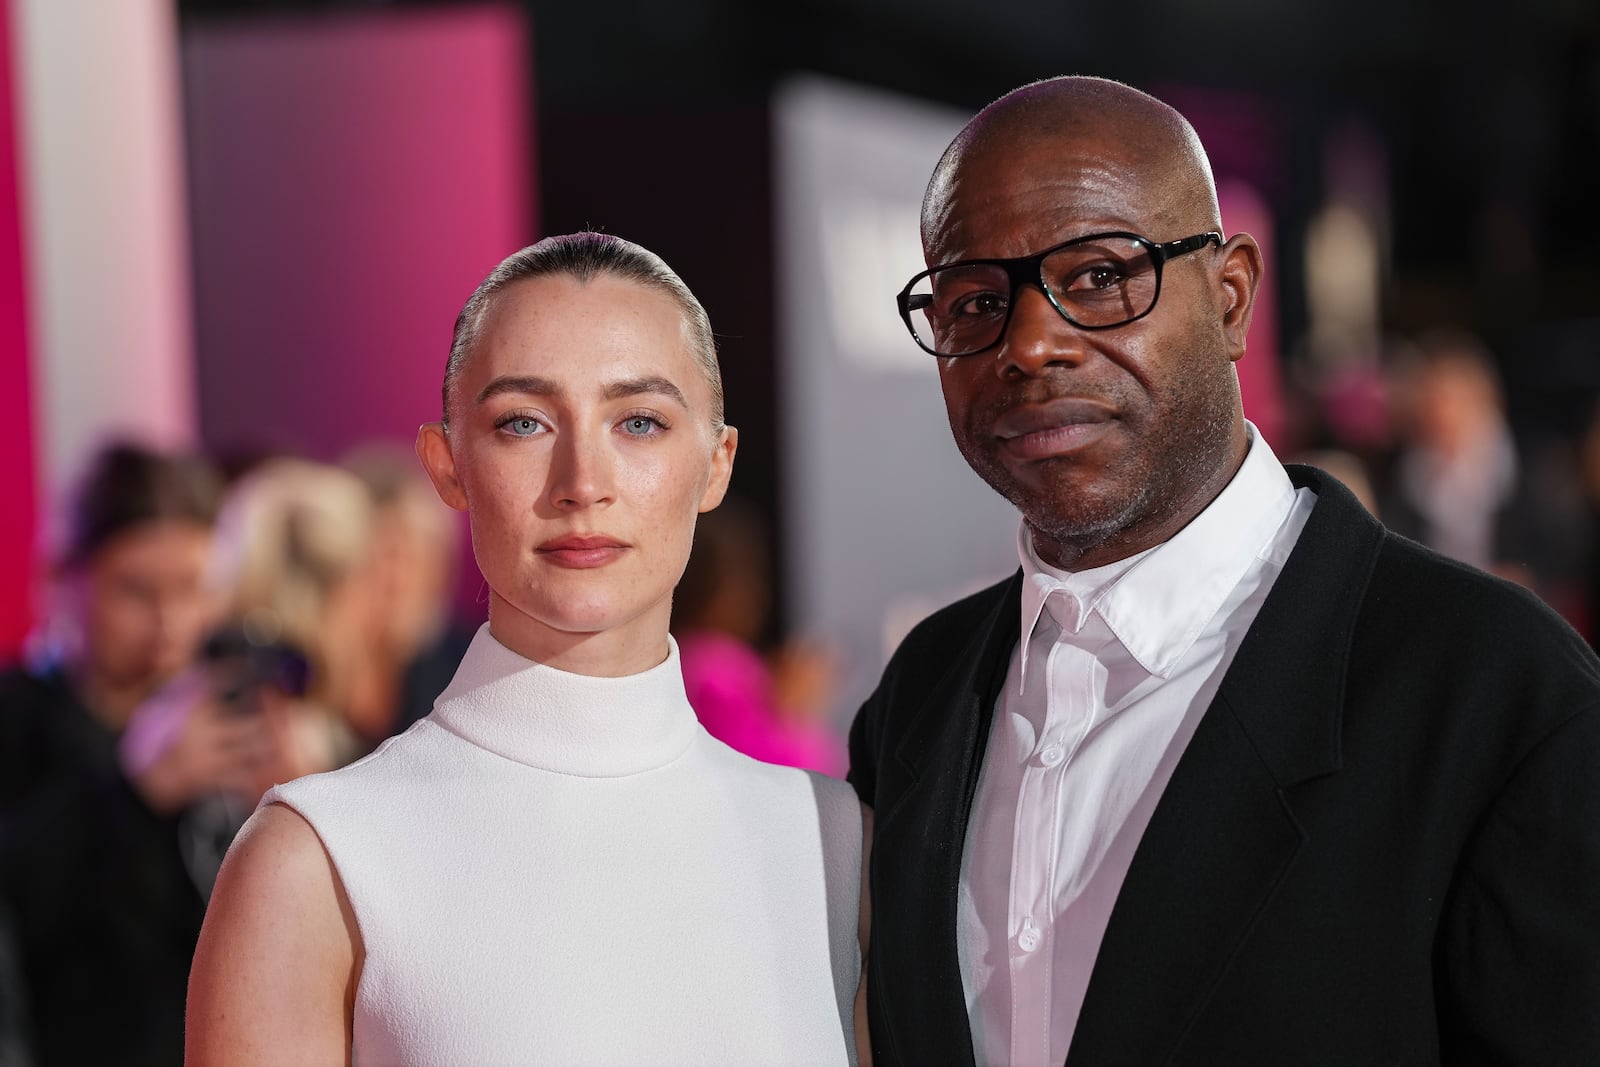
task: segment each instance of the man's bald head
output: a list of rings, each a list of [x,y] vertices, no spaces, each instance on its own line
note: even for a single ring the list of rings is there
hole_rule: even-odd
[[[1145,93],[1103,78],[1065,77],[1024,85],[979,112],[949,147],[930,181],[921,219],[924,253],[930,267],[957,267],[926,285],[942,292],[942,314],[949,324],[1001,321],[989,347],[939,360],[941,386],[956,444],[974,470],[1022,512],[1043,559],[1067,569],[1097,567],[1143,550],[1170,537],[1215,498],[1242,462],[1249,445],[1234,361],[1242,357],[1262,265],[1258,246],[1246,233],[1219,242],[1220,215],[1208,160],[1192,126],[1175,110]],[[1082,326],[1063,308],[1088,292],[1127,314],[1120,323]],[[1127,254],[1129,235],[1153,251],[1144,260]],[[1005,263],[1004,272],[956,265]]]
[[[978,162],[993,163],[996,158],[1018,159],[1035,146],[1053,146],[1059,153],[1080,154],[1119,171],[1123,183],[1137,187],[1150,211],[1151,226],[1170,226],[1187,231],[1221,227],[1214,181],[1207,155],[1193,127],[1178,111],[1152,96],[1117,81],[1087,76],[1063,76],[1023,85],[993,102],[971,119],[944,152],[929,182],[923,203],[922,232],[924,246],[932,262],[938,235],[949,231],[959,196],[983,196],[985,190],[969,188],[968,173]]]

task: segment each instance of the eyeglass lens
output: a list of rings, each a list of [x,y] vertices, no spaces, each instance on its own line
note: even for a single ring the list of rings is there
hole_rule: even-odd
[[[1039,268],[1043,282],[1059,308],[1078,326],[1104,328],[1134,320],[1152,308],[1159,286],[1157,263],[1149,245],[1134,238],[1112,237],[1065,245],[1044,257]],[[924,345],[942,355],[962,355],[987,349],[997,341],[1009,318],[1014,262],[948,266],[921,278],[908,293],[907,306],[912,327]]]

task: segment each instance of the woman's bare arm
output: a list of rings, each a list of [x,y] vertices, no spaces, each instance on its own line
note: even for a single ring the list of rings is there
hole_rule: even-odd
[[[359,933],[343,887],[319,838],[304,819],[288,807],[274,804],[260,809],[244,826],[222,865],[208,908],[190,976],[187,1007],[186,1064],[190,1067],[265,1067],[269,1065],[348,1065],[351,1060],[352,1009],[362,957]]]

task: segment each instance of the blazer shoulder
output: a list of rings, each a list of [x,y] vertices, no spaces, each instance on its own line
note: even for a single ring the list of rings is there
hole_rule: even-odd
[[[1438,648],[1452,648],[1465,657],[1491,656],[1491,662],[1565,661],[1581,675],[1600,685],[1600,660],[1584,638],[1566,620],[1534,592],[1524,586],[1440,554],[1399,534],[1387,532],[1374,569],[1367,605],[1368,619],[1384,619],[1385,628],[1404,629]]]
[[[1390,736],[1403,729],[1436,767],[1453,767],[1464,793],[1488,795],[1500,789],[1520,761],[1579,720],[1600,717],[1600,659],[1586,641],[1557,613],[1529,589],[1441,555],[1392,533],[1382,547],[1360,611],[1348,669],[1347,729],[1354,730],[1359,721],[1382,725]]]
[[[1443,555],[1382,525],[1337,479],[1315,468],[1290,464],[1286,468],[1296,486],[1313,489],[1318,502],[1283,574],[1285,596],[1294,600],[1297,612],[1309,601],[1326,607],[1339,600],[1350,606],[1356,631],[1371,643],[1425,655],[1433,663],[1459,663],[1467,674],[1496,670],[1497,662],[1567,663],[1580,678],[1600,678],[1600,660],[1571,625],[1529,589]]]

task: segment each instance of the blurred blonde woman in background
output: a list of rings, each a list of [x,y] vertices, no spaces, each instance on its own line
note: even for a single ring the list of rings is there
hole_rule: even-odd
[[[359,745],[345,715],[367,689],[373,666],[370,635],[379,625],[373,558],[375,512],[371,498],[361,480],[341,467],[297,457],[270,457],[253,467],[232,485],[218,522],[215,578],[223,594],[225,622],[213,650],[219,655],[277,653],[303,659],[306,673],[303,696],[275,710],[270,719],[291,759],[276,781],[341,765],[357,755]]]

